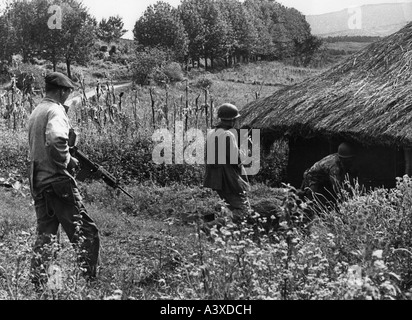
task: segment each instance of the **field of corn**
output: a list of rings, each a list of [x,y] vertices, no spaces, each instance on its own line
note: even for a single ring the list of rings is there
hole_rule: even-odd
[[[252,179],[250,198],[253,207],[274,205],[273,217],[280,214],[283,218],[277,231],[267,229],[268,220],[256,213],[252,214],[253,224],[244,223],[240,229],[228,226],[207,236],[199,229],[199,221],[203,215],[221,210],[221,204],[216,194],[202,187],[203,167],[194,165],[156,165],[151,160],[153,147],[152,134],[158,128],[175,129],[176,121],[182,121],[185,127],[205,130],[215,123],[216,106],[224,102],[231,102],[241,107],[248,101],[271,94],[280,87],[297,82],[319,71],[285,66],[279,63],[249,65],[216,73],[193,72],[182,82],[160,86],[128,86],[118,87],[109,80],[81,85],[74,95],[80,98],[68,111],[72,124],[80,134],[79,148],[117,177],[134,199],[129,198],[95,179],[80,183],[86,207],[100,229],[102,243],[99,276],[96,282],[86,284],[76,264],[76,249],[71,246],[62,230],[49,250],[56,254],[50,268],[48,287],[37,293],[29,281],[31,247],[35,238],[35,213],[27,182],[27,118],[41,97],[41,93],[33,94],[13,88],[0,94],[0,186],[0,271],[0,300],[153,300],[157,299],[202,300],[216,299],[249,300],[342,300],[346,299],[407,300],[412,298],[411,248],[412,240],[412,181],[407,177],[398,178],[397,187],[391,190],[377,189],[366,192],[356,185],[351,188],[351,196],[342,193],[343,201],[332,213],[320,208],[315,220],[308,225],[301,226],[306,205],[299,202],[291,187],[281,184],[287,152],[284,142],[279,141],[264,158],[261,173]],[[90,91],[94,97],[85,99]]]

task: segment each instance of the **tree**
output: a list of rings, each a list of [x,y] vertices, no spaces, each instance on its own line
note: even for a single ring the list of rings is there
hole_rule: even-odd
[[[161,1],[158,1],[157,3],[148,7],[141,18],[136,23],[133,31],[135,40],[137,41],[139,45],[161,48],[171,50],[177,60],[183,60],[188,51],[188,37],[183,24],[176,9],[169,4]]]
[[[311,63],[313,58],[315,54],[321,47],[323,43],[321,39],[315,36],[311,35],[309,37],[301,41],[297,40],[295,40],[295,52],[296,50],[295,63],[297,64],[301,64],[306,67],[307,66]]]
[[[274,46],[273,39],[270,32],[271,25],[270,14],[264,7],[264,5],[267,0],[245,0],[243,4],[248,17],[252,19],[254,27],[255,27],[257,36],[254,48],[254,52],[255,54],[264,58],[268,57],[275,51]]]
[[[210,59],[213,68],[213,62],[216,57],[224,57],[227,50],[227,30],[229,27],[221,13],[218,6],[214,0],[183,0],[179,8],[180,15],[189,38],[189,54],[192,60],[203,58],[205,59],[205,66],[207,69],[207,59]]]
[[[247,59],[254,54],[257,42],[256,40],[258,37],[257,31],[253,23],[253,17],[250,17],[248,12],[240,1],[236,0],[218,0],[217,4],[222,15],[227,24],[226,46],[227,50],[226,55],[227,64],[232,64],[232,59],[237,57],[238,61],[242,57]]]
[[[182,0],[178,8],[179,14],[182,22],[187,33],[189,42],[188,47],[188,54],[194,65],[194,61],[198,61],[202,57],[205,39],[204,29],[203,25],[203,21],[200,13],[198,9],[201,5],[202,1],[190,0]]]
[[[164,51],[160,49],[153,47],[146,47],[136,51],[136,55],[135,60],[132,64],[133,80],[138,84],[143,85],[148,84],[150,78],[156,71],[160,71],[167,62],[168,60],[168,54]]]
[[[123,29],[124,25],[123,21],[121,17],[117,15],[118,16],[112,16],[108,18],[108,20],[104,19],[104,18],[100,21],[98,26],[97,33],[98,38],[108,43],[109,44],[113,41],[120,39],[120,38],[128,31]]]
[[[33,5],[27,1],[14,1],[7,4],[3,15],[0,20],[0,37],[2,44],[2,59],[10,61],[13,54],[21,54],[25,63],[30,57],[33,50],[33,41],[32,41],[35,31],[32,27],[34,21],[36,17]]]
[[[264,59],[283,59],[288,57],[292,57],[299,53],[296,51],[297,45],[305,43],[310,40],[311,34],[310,27],[305,18],[300,12],[293,8],[287,8],[273,0],[245,0],[244,5],[257,30],[258,36],[258,42],[256,48],[257,53]]]
[[[39,31],[36,38],[41,50],[41,57],[47,59],[53,63],[53,69],[56,70],[56,65],[58,61],[64,61],[66,64],[68,77],[71,77],[71,65],[74,61],[84,64],[89,61],[96,37],[96,31],[97,23],[94,17],[91,16],[83,5],[75,0],[60,0],[53,3],[60,6],[62,13],[61,29],[57,28],[53,29],[48,26],[47,22],[50,17],[50,13],[44,13],[43,9],[37,12],[38,18],[38,24],[36,28]],[[47,0],[34,0],[38,5],[38,9],[43,7]]]
[[[203,0],[203,6],[199,8],[203,20],[204,26],[205,39],[204,48],[205,67],[207,70],[207,59],[209,58],[211,62],[211,67],[214,68],[214,62],[215,58],[225,56],[227,51],[227,34],[229,27],[229,25],[221,13],[218,6],[214,0]]]

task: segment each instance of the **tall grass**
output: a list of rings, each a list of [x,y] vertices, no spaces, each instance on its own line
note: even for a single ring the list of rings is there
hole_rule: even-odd
[[[220,82],[214,74],[203,74],[201,83],[197,86],[198,78],[172,86],[154,89],[141,87],[124,94],[122,109],[118,105],[118,91],[115,100],[88,101],[69,115],[81,133],[80,147],[93,159],[127,183],[128,192],[134,196],[134,201],[99,181],[79,183],[89,212],[99,227],[102,240],[101,263],[98,281],[89,284],[81,276],[76,262],[76,252],[62,231],[60,241],[50,247],[57,252],[52,265],[60,267],[60,276],[50,275],[49,285],[37,293],[30,282],[29,271],[31,248],[35,238],[35,213],[28,189],[25,167],[27,160],[27,134],[24,128],[11,129],[3,122],[0,146],[1,182],[8,186],[0,191],[0,299],[111,299],[294,299],[298,300],[321,299],[411,299],[411,221],[412,181],[406,176],[398,179],[396,189],[378,189],[366,191],[354,186],[342,198],[336,210],[328,211],[321,209],[309,226],[302,225],[306,204],[299,201],[291,190],[270,188],[281,181],[284,152],[274,150],[267,158],[269,164],[263,169],[268,173],[255,181],[249,194],[253,206],[267,200],[274,202],[282,219],[278,231],[265,229],[265,219],[272,219],[265,212],[251,213],[257,223],[252,225],[246,222],[239,227],[229,226],[216,230],[208,237],[200,230],[202,216],[222,210],[216,193],[201,187],[202,168],[194,166],[157,166],[151,163],[153,120],[153,98],[155,109],[155,125],[173,127],[173,120],[189,113],[187,106],[196,106],[196,97],[205,101],[205,84],[209,85],[206,104],[213,105],[231,100],[255,99],[257,95],[243,90],[245,96],[239,97],[240,88],[251,84],[239,83],[237,91],[225,90],[219,98],[217,92],[224,84],[237,85],[231,81]],[[187,126],[206,126],[205,113],[190,113]],[[91,110],[101,111],[97,122]],[[86,117],[79,117],[80,110],[85,111]],[[254,89],[271,87],[253,85]]]
[[[303,226],[298,219],[282,220],[280,229],[269,231],[244,222],[240,227],[228,225],[219,230],[215,229],[208,238],[200,229],[200,216],[213,211],[218,199],[216,195],[200,188],[139,186],[131,187],[129,191],[135,196],[136,203],[120,194],[108,197],[109,190],[101,183],[83,184],[82,188],[89,212],[99,225],[102,238],[101,265],[98,282],[88,285],[81,276],[75,262],[77,254],[63,234],[54,264],[62,269],[60,288],[53,287],[53,281],[40,294],[33,291],[28,275],[31,246],[34,240],[34,215],[29,199],[11,190],[1,193],[1,262],[0,293],[4,299],[245,299],[315,300],[373,299],[377,300],[394,299],[411,299],[410,248],[411,211],[411,181],[409,177],[400,178],[397,187],[391,190],[377,189],[362,193],[352,190],[353,195],[338,205],[338,211],[321,212],[309,226]],[[282,216],[300,216],[304,209],[292,192],[255,185],[250,195],[252,204],[269,199],[278,199],[282,193],[284,198],[279,203]]]

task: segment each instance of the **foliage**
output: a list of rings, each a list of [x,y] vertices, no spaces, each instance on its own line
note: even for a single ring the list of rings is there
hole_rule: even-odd
[[[165,66],[163,71],[166,76],[167,76],[168,80],[168,81],[173,82],[183,81],[184,80],[184,76],[182,68],[180,64],[175,62],[170,62]]]
[[[30,58],[36,56],[51,61],[55,70],[58,62],[63,60],[69,67],[67,71],[70,77],[70,66],[73,61],[80,63],[84,63],[88,61],[95,37],[95,33],[96,21],[87,11],[84,6],[75,0],[63,0],[55,1],[53,5],[59,5],[62,11],[62,16],[61,29],[57,28],[50,28],[47,22],[51,16],[48,12],[50,5],[49,0],[36,0],[31,2],[23,1],[16,1],[11,3],[5,14],[0,20],[0,27],[6,29],[5,37],[12,37],[14,41],[4,42],[3,59],[10,60],[12,54],[21,53],[25,63]]]
[[[45,70],[38,66],[27,63],[24,63],[16,68],[11,68],[9,72],[15,75],[17,79],[17,86],[21,91],[26,86],[30,84],[34,90],[43,90],[44,86],[44,74]],[[34,78],[29,78],[31,76]]]
[[[168,59],[168,54],[167,52],[157,48],[146,48],[137,51],[136,54],[135,61],[133,62],[131,67],[133,71],[133,79],[137,84],[144,85],[149,83],[149,77],[156,71],[160,70],[167,61]]]
[[[222,15],[214,1],[209,0],[205,1],[193,0],[184,0],[179,7],[179,12],[189,39],[189,55],[192,60],[198,60],[201,58],[205,58],[205,67],[207,70],[207,59],[212,59],[212,69],[213,67],[213,60],[226,54],[226,50],[225,46],[227,34],[226,33],[227,25]]]
[[[124,25],[123,20],[120,16],[110,16],[107,20],[104,18],[99,22],[97,30],[97,37],[102,40],[108,43],[109,44],[113,41],[117,40],[123,36],[123,35],[128,31],[123,29]]]
[[[136,23],[133,31],[135,40],[137,41],[139,45],[150,47],[158,47],[172,51],[175,59],[182,61],[187,52],[188,41],[186,32],[177,12],[178,11],[169,4],[159,0],[156,4],[148,6],[144,13]]]
[[[304,66],[304,67],[308,66],[311,62],[316,52],[318,52],[320,47],[322,46],[322,41],[321,39],[311,35],[307,38],[303,40],[294,40],[295,44],[296,56],[296,60],[299,60],[300,64]]]
[[[286,171],[287,161],[287,153],[288,149],[287,142],[282,140],[279,140],[272,144],[269,150],[266,152],[263,150],[261,150],[260,160],[261,158],[261,166],[260,170],[258,174],[250,178],[251,181],[255,183],[263,183],[271,187],[281,187],[281,182],[284,181]]]
[[[233,57],[238,57],[240,56],[249,57],[256,53],[256,48],[258,36],[257,30],[253,22],[254,17],[247,11],[245,6],[240,2],[236,0],[223,0],[216,2],[227,24],[227,53],[230,65]]]
[[[407,176],[398,179],[396,188],[390,190],[380,189],[366,191],[356,185],[347,191],[343,191],[336,210],[328,211],[318,207],[317,217],[308,224],[303,223],[305,211],[311,204],[301,202],[291,189],[274,189],[255,183],[249,193],[252,205],[268,199],[277,200],[281,221],[279,230],[266,230],[260,227],[268,216],[263,212],[251,212],[256,225],[246,221],[238,226],[229,224],[219,229],[213,229],[209,237],[201,231],[202,216],[223,210],[215,192],[197,186],[187,187],[179,183],[165,187],[148,183],[128,184],[127,189],[136,198],[132,200],[114,191],[101,182],[80,184],[89,212],[95,217],[102,234],[102,267],[96,284],[86,284],[76,265],[76,253],[65,238],[49,249],[58,248],[53,264],[58,266],[62,272],[60,278],[54,278],[44,290],[35,293],[29,281],[29,259],[35,234],[33,208],[29,204],[28,189],[18,193],[16,188],[1,189],[0,240],[1,264],[0,293],[3,299],[157,299],[254,299],[299,300],[412,299],[410,279],[412,215],[411,217],[412,191],[411,179]],[[17,181],[8,177],[6,183]],[[24,178],[21,183],[28,184]]]

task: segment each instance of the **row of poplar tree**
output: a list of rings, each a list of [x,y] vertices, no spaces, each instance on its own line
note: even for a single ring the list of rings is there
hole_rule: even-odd
[[[310,26],[303,15],[294,8],[288,8],[272,0],[182,0],[177,9],[167,3],[159,2],[149,7],[138,20],[133,31],[135,39],[143,46],[149,46],[158,45],[173,49],[179,59],[189,59],[193,62],[204,59],[207,68],[207,61],[210,61],[212,68],[215,60],[220,59],[224,60],[228,65],[240,60],[253,60],[258,58],[266,60],[282,59],[290,57],[299,57],[301,63],[307,65],[314,53],[321,46],[321,41],[311,34]]]

